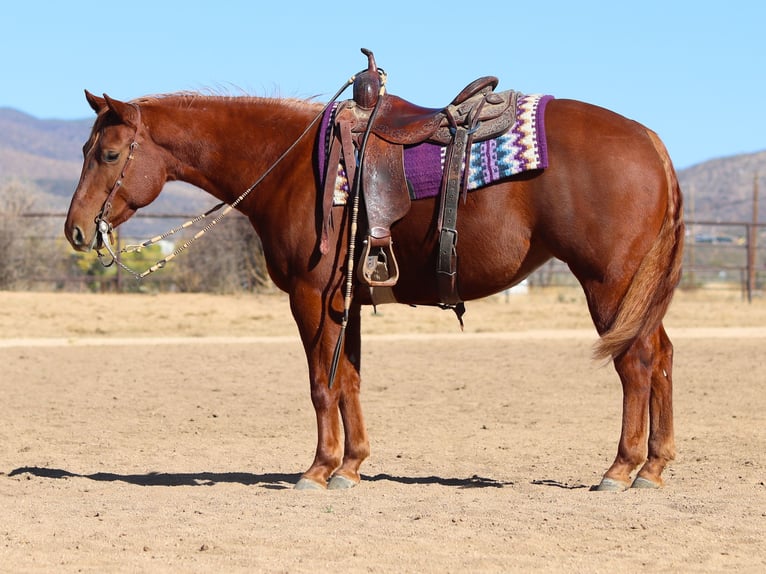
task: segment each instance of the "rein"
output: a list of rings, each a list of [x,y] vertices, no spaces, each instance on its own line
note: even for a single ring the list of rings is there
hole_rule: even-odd
[[[387,77],[383,70],[379,69],[381,83],[375,104],[364,132],[356,162],[355,176],[350,193],[353,197],[353,205],[351,214],[350,231],[344,300],[344,307],[340,331],[333,354],[328,379],[328,387],[332,388],[334,383],[348,323],[353,293],[355,250],[361,191],[361,178],[364,165],[364,158],[368,140],[376,117],[378,113],[385,91]]]
[[[139,280],[160,269],[216,225],[239,204],[286,158],[321,118],[326,111],[355,80],[355,76],[351,76],[343,85],[297,138],[274,162],[261,176],[230,204],[221,202],[205,212],[162,234],[136,245],[127,245],[116,252],[112,249],[109,237],[113,230],[113,226],[106,219],[111,209],[113,199],[122,185],[128,167],[135,156],[134,152],[139,145],[137,141],[138,133],[141,123],[141,113],[138,105],[132,104],[138,112],[136,132],[129,148],[129,152],[120,174],[110,190],[99,214],[95,220],[102,244],[109,253],[110,261],[97,248],[96,252],[101,263],[106,268],[116,263],[120,267]],[[173,252],[142,272],[135,271],[120,260],[119,254],[137,252],[199,222],[225,206],[224,210],[191,238],[178,247]]]
[[[141,122],[141,113],[138,105],[132,104],[138,112],[136,132],[129,147],[130,151],[119,176],[111,188],[102,208],[95,221],[101,242],[109,253],[112,261],[106,261],[102,253],[97,249],[99,260],[106,267],[116,264],[139,280],[160,269],[213,227],[249,195],[292,151],[311,129],[324,115],[327,110],[356,79],[355,75],[349,78],[291,145],[276,159],[272,165],[231,204],[221,202],[206,212],[162,234],[136,245],[128,245],[116,252],[112,249],[109,237],[113,230],[112,225],[106,219],[112,206],[111,202],[121,186],[138,144],[137,140]],[[337,372],[341,352],[349,319],[350,308],[353,295],[354,260],[360,198],[361,175],[367,142],[385,90],[386,76],[382,69],[377,69],[381,79],[379,93],[365,130],[359,152],[356,159],[357,167],[351,193],[354,197],[351,215],[349,246],[345,282],[344,307],[340,330],[331,362],[328,380],[328,387],[332,388]],[[226,209],[188,240],[170,254],[142,272],[135,271],[120,261],[119,254],[137,252],[160,241],[165,238],[191,226],[222,208],[226,204]]]

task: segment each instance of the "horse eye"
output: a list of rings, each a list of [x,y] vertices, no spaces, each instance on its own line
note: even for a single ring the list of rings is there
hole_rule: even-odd
[[[110,150],[105,150],[102,155],[103,161],[107,163],[112,163],[117,161],[120,157],[120,153],[116,151]]]

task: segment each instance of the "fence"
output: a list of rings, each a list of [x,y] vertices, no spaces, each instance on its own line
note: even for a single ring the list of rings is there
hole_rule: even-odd
[[[13,284],[41,289],[121,291],[147,290],[160,291],[223,291],[252,290],[269,284],[260,244],[245,218],[237,214],[202,239],[165,269],[150,276],[139,284],[118,267],[102,268],[92,254],[74,254],[64,240],[62,233],[65,215],[60,213],[26,213],[20,219],[14,250],[24,254],[24,261],[33,260],[34,265],[21,265],[23,274],[14,278]],[[766,275],[766,262],[757,245],[764,244],[766,223],[687,221],[687,232],[681,288],[713,288],[739,290],[744,299],[750,300],[762,289]],[[191,218],[184,214],[138,214],[120,228],[119,245],[139,242]],[[565,264],[558,260],[551,260],[529,276],[526,283],[530,286],[573,286],[578,283]],[[126,258],[128,264],[144,269],[159,259],[173,247],[166,242],[140,255]]]
[[[20,288],[44,290],[139,291],[197,291],[232,292],[250,290],[269,284],[261,244],[247,219],[233,212],[226,223],[218,226],[177,260],[180,264],[172,264],[139,282],[118,264],[103,266],[112,260],[105,249],[100,260],[94,253],[75,253],[63,237],[64,213],[27,213],[15,218],[15,225],[9,217],[0,221],[0,241],[9,234],[2,229],[3,222],[15,233],[14,247],[5,251],[16,254],[13,261],[3,263],[3,256],[0,252],[0,271],[11,270],[15,276],[9,282],[7,277],[0,277],[0,288]],[[138,214],[121,226],[113,235],[115,252],[125,245],[140,243],[173,227],[177,227],[191,218],[185,214],[149,214]],[[120,255],[119,259],[132,269],[143,271],[166,256],[178,245],[188,240],[199,229],[192,227],[135,253]]]
[[[736,290],[741,292],[743,299],[750,301],[762,290],[766,279],[766,258],[758,249],[758,244],[764,245],[766,224],[762,223],[700,221],[687,221],[687,234],[685,243],[683,273],[680,288],[685,289],[710,288]],[[575,285],[576,281],[565,264],[558,260],[551,260],[536,271],[529,278],[529,284],[538,286]]]

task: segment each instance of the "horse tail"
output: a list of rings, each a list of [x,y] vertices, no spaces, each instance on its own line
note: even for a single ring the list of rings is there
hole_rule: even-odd
[[[685,227],[683,220],[683,202],[679,183],[667,150],[656,133],[647,129],[648,134],[662,161],[667,182],[667,207],[664,221],[656,239],[642,261],[623,298],[611,326],[594,348],[594,358],[598,360],[614,359],[626,351],[637,338],[649,335],[658,328],[669,306],[681,276]]]

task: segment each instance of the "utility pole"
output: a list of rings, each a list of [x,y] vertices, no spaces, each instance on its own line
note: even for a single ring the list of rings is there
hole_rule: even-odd
[[[687,287],[692,290],[697,288],[696,282],[695,265],[696,265],[695,256],[695,245],[696,229],[694,225],[692,225],[688,239],[686,249],[688,256],[688,274]],[[695,208],[695,189],[693,183],[688,188],[689,208],[690,221],[694,222],[696,217]]]
[[[758,204],[759,186],[759,175],[757,171],[754,176],[753,185],[752,214],[752,220],[749,229],[747,249],[747,294],[748,302],[752,302],[752,295],[756,288],[756,278],[757,274],[756,261],[758,226],[758,221],[759,217],[758,212],[759,208]]]

